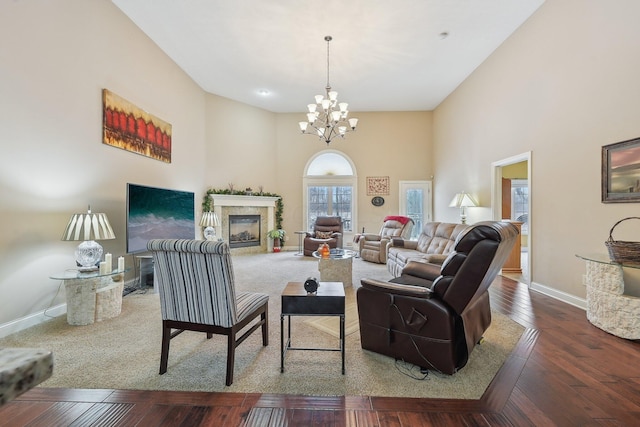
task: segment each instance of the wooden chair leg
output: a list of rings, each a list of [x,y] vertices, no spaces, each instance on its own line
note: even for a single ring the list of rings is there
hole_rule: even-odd
[[[163,323],[163,329],[161,349],[161,355],[159,375],[166,373],[168,364],[168,356],[171,337],[171,328],[167,326]]]
[[[263,322],[262,327],[262,338],[263,346],[268,346],[268,311],[266,308],[265,311],[261,316],[261,321]]]
[[[227,337],[228,339],[227,363],[226,378],[226,386],[230,386],[232,384],[233,380],[234,367],[235,357],[236,341],[235,336],[236,334],[234,329],[232,328],[228,333]]]

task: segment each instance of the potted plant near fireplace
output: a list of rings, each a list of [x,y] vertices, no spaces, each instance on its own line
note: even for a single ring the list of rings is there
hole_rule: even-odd
[[[272,239],[273,239],[273,252],[280,252],[281,248],[281,241],[284,240],[285,232],[284,230],[280,229],[274,229],[267,232],[267,236]]]

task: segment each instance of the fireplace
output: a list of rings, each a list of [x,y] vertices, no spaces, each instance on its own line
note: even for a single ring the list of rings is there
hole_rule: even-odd
[[[229,215],[229,233],[228,240],[230,248],[248,247],[261,245],[261,219],[260,215]]]
[[[218,214],[221,223],[219,231],[219,235],[228,241],[231,233],[229,229],[230,223],[229,216],[249,216],[254,215],[260,217],[258,230],[259,236],[258,244],[251,246],[232,246],[230,242],[229,246],[234,254],[251,254],[256,253],[271,252],[273,246],[273,240],[267,238],[266,231],[275,228],[275,208],[278,197],[217,194],[212,194],[211,197],[213,204],[213,211]]]

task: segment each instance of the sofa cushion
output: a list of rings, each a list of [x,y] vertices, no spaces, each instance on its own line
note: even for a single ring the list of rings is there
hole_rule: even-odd
[[[425,254],[447,254],[452,250],[455,240],[460,231],[464,230],[466,227],[461,224],[443,223],[432,222],[425,225],[422,232],[418,238],[417,250]]]

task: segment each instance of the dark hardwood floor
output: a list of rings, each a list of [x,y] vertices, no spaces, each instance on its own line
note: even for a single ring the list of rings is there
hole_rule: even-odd
[[[604,426],[640,425],[640,342],[621,339],[606,333],[590,324],[582,310],[529,290],[525,285],[500,276],[491,287],[492,306],[527,328],[520,342],[481,399],[477,401],[458,400],[414,399],[351,396],[327,397],[220,393],[36,388],[0,408],[0,426],[160,426],[285,426],[440,426],[445,425],[468,426]]]

